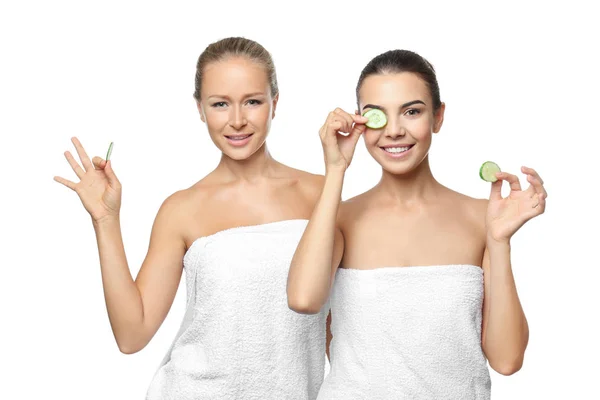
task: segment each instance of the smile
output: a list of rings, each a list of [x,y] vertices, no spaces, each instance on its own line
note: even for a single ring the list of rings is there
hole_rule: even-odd
[[[253,134],[246,134],[244,135],[225,135],[226,139],[227,139],[228,143],[234,146],[243,146],[249,142]]]
[[[395,146],[390,146],[380,147],[386,154],[392,157],[397,158],[403,157],[414,147],[414,143],[409,145]]]

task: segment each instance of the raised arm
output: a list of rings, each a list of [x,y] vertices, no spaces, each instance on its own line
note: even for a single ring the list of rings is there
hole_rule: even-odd
[[[120,351],[127,354],[138,352],[148,344],[163,322],[173,302],[181,278],[183,267],[182,261],[185,253],[185,244],[181,235],[177,196],[172,196],[164,202],[159,210],[152,229],[148,251],[135,281],[133,280],[126,256],[122,238],[119,218],[108,218],[94,223],[100,259],[100,265],[106,305],[112,330]]]
[[[487,229],[486,248],[483,261],[484,277],[484,301],[482,335],[482,348],[492,368],[500,374],[511,375],[518,371],[522,366],[529,336],[528,324],[518,296],[512,270],[510,251],[510,238],[526,221],[543,213],[545,209],[545,200],[547,195],[540,177],[533,169],[523,167],[522,171],[526,174],[531,187],[523,191],[516,176],[508,173],[498,173],[498,181],[492,184],[490,199],[487,209],[486,224]],[[511,194],[504,199],[501,195],[501,186],[504,179],[511,184]]]
[[[127,261],[120,226],[121,184],[112,168],[112,161],[107,162],[99,157],[90,160],[79,140],[72,138],[81,162],[81,167],[69,152],[64,152],[67,159],[80,181],[76,183],[57,176],[53,179],[76,192],[91,217],[97,240],[105,299],[110,323],[119,349],[124,353],[133,353],[142,349],[150,340],[156,332],[167,314],[174,299],[182,272],[182,260],[185,250],[185,244],[178,229],[181,220],[177,196],[172,196],[164,202],[159,211],[152,230],[149,251],[139,272],[137,280],[133,280]]]
[[[364,130],[367,119],[361,116],[349,114],[338,108],[330,113],[325,123],[320,130],[326,165],[326,173],[321,195],[315,206],[309,222],[293,257],[288,277],[287,290],[289,307],[296,312],[310,314],[318,313],[327,300],[334,276],[343,254],[344,243],[342,234],[336,223],[340,202],[345,172],[350,163],[359,137]],[[340,132],[349,133],[346,137]]]

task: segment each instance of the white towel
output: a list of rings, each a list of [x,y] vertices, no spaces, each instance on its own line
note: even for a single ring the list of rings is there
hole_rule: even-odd
[[[314,400],[323,379],[325,363],[325,327],[326,309],[316,315],[300,315],[288,309],[286,290],[287,275],[292,256],[307,224],[307,220],[285,220],[266,224],[233,228],[196,240],[185,255],[184,262],[188,297],[186,313],[179,332],[156,373],[147,394],[147,400],[229,399],[258,400],[282,399]]]
[[[490,398],[491,383],[486,359],[481,348],[481,333],[483,290],[483,272],[480,267],[471,265],[442,265],[438,266],[380,268],[371,270],[338,269],[331,298],[332,330],[333,338],[330,349],[331,367],[318,396],[318,400],[442,399],[481,400]]]

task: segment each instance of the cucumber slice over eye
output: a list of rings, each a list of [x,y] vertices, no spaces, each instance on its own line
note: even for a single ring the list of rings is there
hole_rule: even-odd
[[[111,142],[108,149],[106,159],[107,162],[109,160],[112,152],[114,142]]]
[[[495,175],[496,173],[501,171],[499,166],[495,163],[491,161],[486,161],[481,165],[479,172],[480,178],[487,182],[495,182],[499,179]]]
[[[382,110],[376,109],[370,109],[363,114],[363,116],[368,118],[368,122],[366,124],[367,127],[374,129],[379,129],[384,127],[387,123],[387,118],[385,114]]]

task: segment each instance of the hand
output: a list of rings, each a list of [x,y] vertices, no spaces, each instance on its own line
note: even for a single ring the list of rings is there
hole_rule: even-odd
[[[58,176],[54,176],[54,180],[73,190],[77,193],[85,208],[91,216],[94,222],[98,222],[108,217],[118,217],[121,203],[121,185],[112,168],[111,161],[107,161],[99,157],[94,157],[92,162],[89,158],[79,140],[74,136],[72,140],[83,166],[83,169],[73,157],[68,150],[64,153],[67,160],[80,180],[78,184]]]
[[[495,176],[499,179],[492,184],[490,198],[487,211],[486,222],[488,238],[500,242],[508,242],[514,233],[527,221],[543,213],[545,209],[547,193],[543,185],[543,181],[535,170],[527,167],[522,167],[522,172],[527,175],[527,180],[530,184],[527,190],[521,190],[521,186],[517,176],[504,172],[498,172]],[[506,198],[502,198],[501,189],[503,180],[510,184],[511,192]]]
[[[337,107],[334,111],[329,114],[325,123],[321,128],[319,132],[324,152],[326,170],[339,168],[345,171],[350,165],[358,139],[365,130],[365,124],[369,119],[360,115],[350,114]],[[347,136],[341,135],[340,132],[349,133]]]

